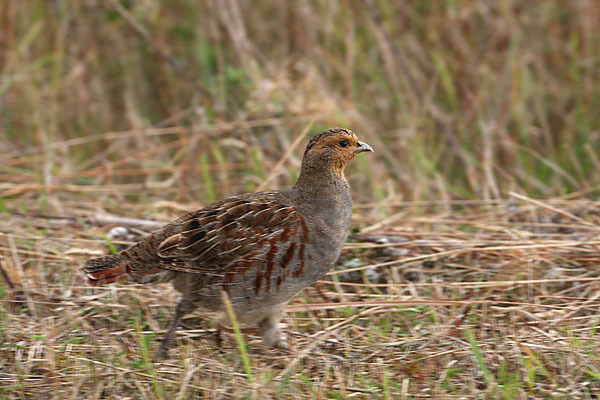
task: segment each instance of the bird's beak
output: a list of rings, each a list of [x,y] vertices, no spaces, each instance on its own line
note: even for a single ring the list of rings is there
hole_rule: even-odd
[[[357,154],[363,152],[374,152],[373,148],[368,144],[363,142],[358,141],[357,144],[358,147],[354,150],[354,153]]]

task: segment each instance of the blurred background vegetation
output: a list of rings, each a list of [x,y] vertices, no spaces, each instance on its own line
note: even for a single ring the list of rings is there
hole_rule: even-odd
[[[0,398],[224,398],[332,398],[554,398],[593,399],[600,390],[599,292],[600,160],[600,0],[0,0]],[[91,289],[79,268],[86,259],[112,251],[161,223],[124,222],[126,216],[167,221],[216,199],[246,191],[287,187],[295,181],[308,136],[333,125],[349,128],[374,147],[376,153],[357,157],[347,169],[355,202],[353,218],[357,226],[332,274],[297,297],[286,310],[293,355],[268,353],[249,335],[253,377],[245,371],[231,335],[217,336],[205,313],[190,316],[178,341],[175,361],[155,367],[150,356],[176,305],[176,294],[164,286],[114,285]],[[123,242],[106,233],[114,224],[134,225]]]
[[[153,199],[206,202],[243,191],[287,186],[295,180],[305,140],[295,141],[302,132],[313,133],[330,126],[349,127],[377,150],[374,156],[356,161],[349,171],[357,201],[400,201],[504,198],[511,190],[542,198],[570,194],[593,195],[600,190],[600,29],[600,3],[593,0],[500,1],[450,0],[281,1],[103,0],[11,0],[0,3],[0,196],[8,200],[30,191],[31,199],[67,200],[69,193],[80,189],[96,200]]]

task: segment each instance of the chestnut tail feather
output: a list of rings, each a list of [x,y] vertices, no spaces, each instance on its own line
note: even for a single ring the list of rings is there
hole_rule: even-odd
[[[130,276],[127,265],[124,258],[119,254],[115,254],[88,260],[84,267],[84,271],[88,279],[88,283],[93,286],[103,285],[121,281],[129,280]]]

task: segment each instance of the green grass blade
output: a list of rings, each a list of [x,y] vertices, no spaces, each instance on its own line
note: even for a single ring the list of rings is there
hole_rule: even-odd
[[[494,383],[494,379],[486,364],[482,353],[477,343],[474,333],[469,329],[465,327],[464,332],[466,337],[471,347],[471,349],[476,359],[477,363],[483,374],[486,382],[489,385]]]
[[[229,297],[225,291],[221,291],[222,296],[226,309],[229,318],[233,328],[236,340],[242,359],[247,378],[248,383],[251,384],[253,383],[253,378],[252,373],[251,364],[245,343],[242,335],[241,330],[231,303]]]

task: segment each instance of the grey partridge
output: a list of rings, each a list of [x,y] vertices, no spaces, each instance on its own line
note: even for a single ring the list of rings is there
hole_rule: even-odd
[[[292,188],[286,190],[257,192],[230,197],[185,215],[143,238],[138,243],[116,254],[88,260],[83,268],[92,286],[122,281],[133,281],[141,283],[170,281],[182,296],[158,354],[159,358],[165,355],[181,318],[198,307],[213,311],[224,311],[221,290],[228,294],[237,317],[241,323],[258,324],[263,341],[268,346],[285,346],[278,325],[285,305],[299,292],[324,276],[338,258],[348,234],[351,217],[352,202],[348,183],[344,175],[345,166],[357,153],[374,151],[368,144],[359,141],[353,132],[340,128],[332,128],[316,135],[309,142],[305,150],[298,180]]]

